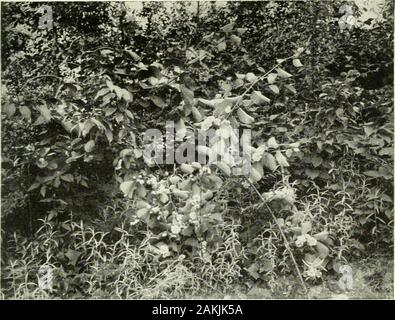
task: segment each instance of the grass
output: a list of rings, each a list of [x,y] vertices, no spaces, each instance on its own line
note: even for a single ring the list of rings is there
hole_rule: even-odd
[[[191,251],[176,252],[166,245],[165,249],[157,244],[165,243],[150,231],[134,229],[122,224],[108,232],[101,231],[99,227],[72,220],[62,221],[46,218],[33,240],[16,235],[7,241],[8,259],[3,259],[2,274],[2,297],[6,299],[53,299],[62,298],[83,299],[159,299],[199,298],[242,299],[305,298],[295,275],[292,271],[292,264],[276,227],[270,220],[260,223],[256,233],[252,233],[245,239],[242,234],[251,223],[237,218],[226,217],[225,222],[216,226],[215,231],[221,240],[210,246],[202,239],[198,241],[199,247]],[[349,255],[353,250],[352,231],[354,224],[345,210],[336,215],[332,214],[330,202],[325,201],[325,194],[308,197],[296,205],[300,208],[287,218],[283,215],[283,223],[299,219],[312,222],[311,236],[327,229],[334,238],[329,258],[351,266],[354,273],[354,287],[350,292],[344,292],[336,285],[340,275],[324,265],[320,277],[306,280],[309,288],[309,297],[315,299],[332,299],[393,298],[393,257],[382,255],[366,257]],[[51,290],[41,289],[38,283],[38,271],[44,266],[54,269],[53,286]],[[306,244],[302,247],[296,247],[292,232],[286,230],[294,226],[283,224],[301,267],[305,258],[314,248]],[[247,268],[253,264],[257,267],[256,273],[250,273]]]

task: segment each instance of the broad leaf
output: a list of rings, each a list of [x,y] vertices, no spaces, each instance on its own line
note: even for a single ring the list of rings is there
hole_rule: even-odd
[[[31,121],[31,112],[29,108],[25,106],[21,106],[20,108],[19,106],[19,111],[23,117],[24,118],[29,121],[30,119]]]
[[[230,40],[237,46],[239,46],[241,42],[241,38],[235,35],[231,35]]]
[[[276,137],[270,137],[268,141],[267,140],[267,145],[269,148],[273,148],[275,149],[279,147],[279,146],[275,138]]]
[[[293,85],[291,84],[286,84],[285,87],[286,88],[293,93],[296,94],[297,92]]]
[[[277,150],[275,154],[275,157],[278,163],[281,167],[289,167],[289,162],[288,164],[287,160],[281,152],[282,151]]]
[[[278,74],[281,78],[288,78],[292,77],[292,75],[286,71],[281,68],[276,68],[276,70]]]
[[[230,33],[233,29],[235,24],[236,23],[232,22],[222,27],[221,30],[226,33]]]
[[[295,67],[302,67],[303,65],[300,61],[299,59],[293,59],[293,61],[292,62]]]
[[[64,174],[66,175],[62,175],[60,178],[65,181],[68,182],[73,182],[74,178],[72,174]]]
[[[87,153],[88,151],[88,153],[93,151],[95,147],[95,143],[94,140],[91,140],[85,144],[84,149]]]
[[[16,110],[16,108],[14,104],[12,103],[7,103],[2,106],[2,110],[6,113],[8,118],[10,118],[15,114]]]
[[[248,125],[252,124],[254,122],[254,118],[248,115],[245,111],[240,108],[238,108],[237,111],[238,116],[241,122]]]
[[[273,84],[274,85],[269,85],[269,87],[272,91],[273,92],[276,94],[279,94],[280,92],[278,86]]]
[[[274,156],[269,153],[265,153],[262,158],[262,162],[264,166],[268,168],[272,171],[274,172],[276,170],[277,166],[276,160]]]
[[[121,182],[120,188],[124,195],[130,198],[132,198],[136,187],[135,186],[135,181],[126,181],[122,183]]]
[[[269,84],[271,84],[275,83],[276,79],[278,75],[274,73],[270,73],[267,77],[267,80]]]
[[[271,100],[262,94],[261,92],[257,91],[253,91],[250,97],[255,103],[260,105],[261,104],[270,103]]]
[[[225,49],[226,51],[227,46],[225,41],[222,42],[217,45],[217,50],[220,52],[224,51]]]

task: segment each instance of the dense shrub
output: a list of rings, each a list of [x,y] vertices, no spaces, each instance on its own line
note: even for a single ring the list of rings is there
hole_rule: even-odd
[[[56,23],[52,30],[37,30],[37,3],[2,3],[2,235],[3,295],[14,297],[87,297],[102,298],[179,297],[217,290],[226,292],[238,285],[264,284],[275,290],[278,277],[284,275],[297,276],[295,262],[307,282],[318,282],[326,274],[338,272],[339,265],[356,255],[364,255],[379,248],[393,247],[393,59],[393,2],[386,2],[383,21],[376,21],[372,28],[357,27],[341,32],[337,21],[340,2],[308,2],[233,2],[221,7],[200,3],[197,12],[185,1],[168,8],[159,3],[144,3],[143,10],[134,14],[122,3],[83,4],[75,3],[51,3]],[[175,121],[177,130],[176,147],[187,140],[187,131],[212,128],[220,130],[225,138],[228,128],[252,129],[252,170],[249,177],[231,175],[232,166],[223,151],[220,164],[148,165],[143,160],[143,133],[151,127],[165,132],[167,121]],[[56,269],[55,285],[52,291],[40,290],[36,274],[42,265]]]

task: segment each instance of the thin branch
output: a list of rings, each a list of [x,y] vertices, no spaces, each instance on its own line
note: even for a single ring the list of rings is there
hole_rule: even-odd
[[[93,53],[97,52],[97,51],[106,49],[110,50],[114,50],[114,48],[113,47],[105,46],[101,46],[103,47],[99,47],[95,49],[83,52],[81,55],[81,56],[86,54]]]
[[[297,272],[300,282],[305,294],[309,299],[308,293],[308,289],[306,286],[294,256],[291,249],[289,245],[289,243],[283,231],[281,226],[278,222],[276,217],[274,213],[269,206],[266,201],[261,194],[254,185],[249,179],[249,178],[245,177],[245,178],[253,188],[254,190],[260,198],[268,210],[277,226],[284,241],[284,244],[286,248],[290,254],[292,260]]]

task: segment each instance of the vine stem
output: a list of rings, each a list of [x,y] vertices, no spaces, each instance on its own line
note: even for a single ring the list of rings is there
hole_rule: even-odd
[[[245,178],[260,198],[268,210],[276,224],[284,241],[284,244],[286,248],[290,254],[292,260],[297,272],[299,279],[300,282],[306,296],[309,298],[308,291],[308,289],[304,281],[301,273],[291,249],[288,241],[285,235],[281,226],[278,222],[276,217],[274,213],[269,206],[266,201],[261,194],[257,189],[254,184],[250,181],[248,177],[245,177]]]

